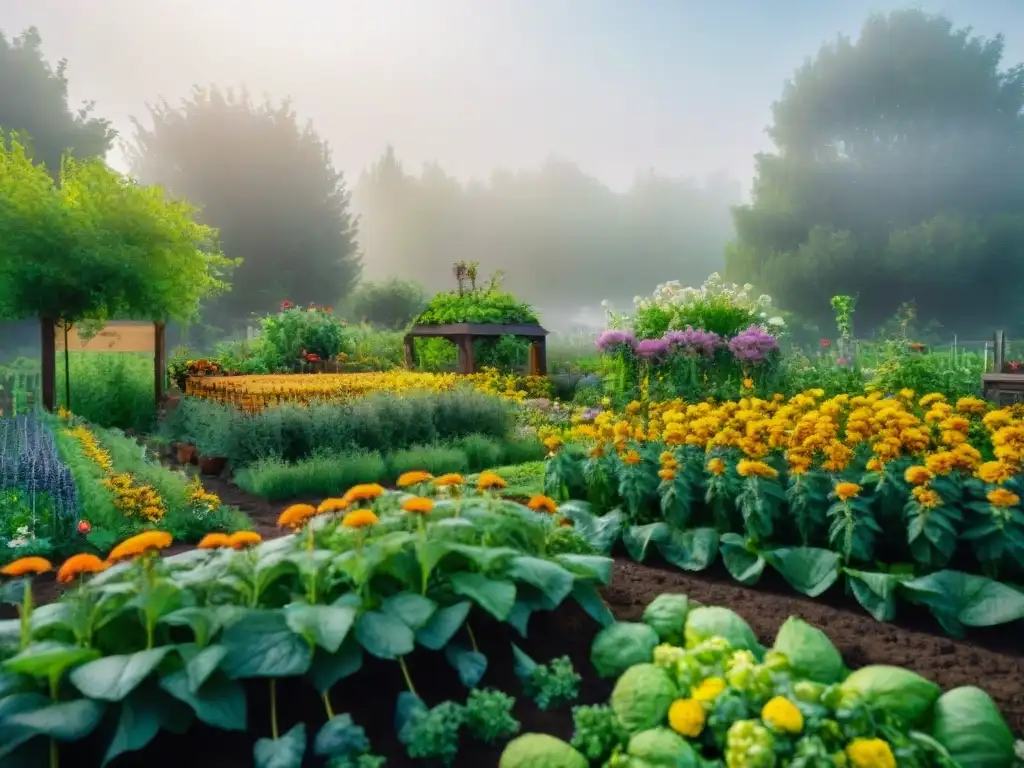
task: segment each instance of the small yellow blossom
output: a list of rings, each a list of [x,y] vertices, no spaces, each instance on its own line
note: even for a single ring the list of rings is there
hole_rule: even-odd
[[[698,738],[705,727],[707,716],[704,706],[701,702],[691,698],[692,699],[677,699],[671,705],[667,715],[671,729],[688,738]]]

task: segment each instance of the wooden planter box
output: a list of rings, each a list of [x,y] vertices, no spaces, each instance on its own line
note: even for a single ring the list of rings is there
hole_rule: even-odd
[[[476,368],[473,350],[473,341],[478,338],[497,337],[507,335],[530,340],[529,375],[547,376],[546,351],[546,338],[548,331],[536,323],[517,325],[458,323],[454,324],[437,325],[417,324],[413,326],[404,338],[405,354],[405,365],[410,371],[413,367],[414,355],[413,343],[415,338],[444,338],[456,345],[459,353],[459,372],[466,374],[476,373]]]
[[[1006,406],[1024,402],[1024,370],[1020,373],[990,373],[982,375],[983,397],[997,406]]]

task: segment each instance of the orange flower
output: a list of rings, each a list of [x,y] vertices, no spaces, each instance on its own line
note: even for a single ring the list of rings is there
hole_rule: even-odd
[[[989,491],[987,495],[987,499],[993,506],[1001,508],[1007,508],[1015,506],[1019,503],[1020,497],[1008,489],[1000,487]]]
[[[635,466],[641,463],[642,458],[636,450],[630,450],[622,456],[622,462],[627,465],[631,466]]]
[[[719,476],[725,472],[726,466],[724,460],[718,457],[714,457],[707,462],[706,469],[714,475]]]
[[[838,498],[844,502],[857,496],[863,488],[859,485],[851,482],[840,482],[835,487],[835,492]]]
[[[361,484],[351,487],[345,494],[343,499],[350,503],[354,502],[356,503],[374,500],[386,491],[380,484],[372,483],[374,484]]]
[[[543,444],[550,453],[555,453],[565,444],[561,437],[557,436],[550,436],[544,439]]]
[[[278,526],[296,529],[301,527],[310,518],[317,514],[316,508],[308,504],[295,504],[290,506],[282,512],[278,519]]]
[[[429,514],[432,510],[434,505],[432,499],[417,496],[413,496],[403,501],[401,508],[407,513],[424,515]]]
[[[912,491],[913,498],[923,507],[927,509],[936,508],[942,504],[942,498],[937,492],[926,486],[915,486]]]
[[[72,583],[76,577],[89,573],[98,573],[108,568],[109,564],[93,554],[84,553],[72,556],[62,564],[57,574],[57,582],[64,584]]]
[[[661,480],[667,482],[673,481],[676,477],[676,473],[674,469],[667,468],[663,468],[658,471],[658,475]]]
[[[317,508],[317,514],[333,514],[345,510],[351,503],[344,498],[333,497],[322,501]]]
[[[32,556],[18,559],[8,564],[0,569],[0,575],[6,576],[17,577],[28,575],[34,575],[50,571],[53,567],[51,563],[44,558]]]
[[[778,473],[774,468],[761,461],[754,461],[743,459],[737,464],[737,473],[742,477],[748,478],[752,477],[773,478],[777,477]]]
[[[422,484],[430,481],[433,477],[429,472],[423,471],[411,471],[401,474],[397,481],[397,486],[401,488]]]
[[[226,548],[231,547],[230,538],[227,534],[217,532],[208,534],[201,539],[197,546],[200,549],[213,549]]]
[[[477,488],[482,491],[487,490],[503,489],[507,487],[507,482],[494,472],[485,471],[479,475],[477,483]]]
[[[534,511],[541,512],[545,512],[549,514],[555,514],[558,509],[557,503],[552,499],[545,495],[538,494],[532,497],[527,504],[528,508]]]
[[[464,484],[464,480],[463,476],[457,473],[448,473],[434,479],[434,485],[440,487],[447,487],[460,486]]]
[[[253,531],[243,531],[234,532],[229,538],[229,546],[234,549],[239,550],[262,543],[262,537],[257,533]]]
[[[122,542],[111,551],[107,559],[114,562],[139,556],[149,551],[164,549],[172,544],[173,538],[169,533],[162,531],[148,531],[132,537]]]
[[[933,473],[927,467],[916,465],[907,468],[904,474],[904,478],[907,483],[914,485],[923,485],[933,478]]]
[[[376,514],[370,510],[356,510],[345,515],[342,521],[342,526],[350,528],[361,528],[375,525],[379,520]]]

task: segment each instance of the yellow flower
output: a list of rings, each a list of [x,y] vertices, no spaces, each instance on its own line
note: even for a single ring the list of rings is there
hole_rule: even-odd
[[[564,442],[560,436],[552,435],[543,440],[543,444],[550,453],[555,453],[563,446]]]
[[[1005,488],[997,488],[987,492],[987,498],[993,506],[1001,508],[1007,508],[1015,506],[1019,503],[1021,497]]]
[[[691,691],[692,698],[701,702],[713,702],[727,687],[726,681],[721,678],[715,677],[705,678],[699,685],[693,687]]]
[[[311,505],[307,504],[293,504],[284,510],[280,515],[277,522],[279,527],[285,527],[295,529],[299,528],[303,525],[311,518],[317,514],[317,509]]]
[[[784,696],[776,696],[766,703],[762,709],[761,716],[763,722],[776,730],[797,735],[802,731],[804,723],[803,715],[794,703]]]
[[[707,471],[716,476],[722,475],[726,469],[726,465],[723,459],[716,457],[712,457],[707,463],[706,467]]]
[[[229,546],[235,550],[239,550],[254,546],[262,542],[262,537],[254,531],[246,531],[238,531],[230,535],[229,540]]]
[[[749,378],[745,378],[743,381],[743,388],[748,390],[753,388],[754,384],[753,380]]]
[[[622,458],[623,463],[630,466],[635,466],[641,463],[642,458],[636,450],[630,450],[623,455]]]
[[[360,484],[352,487],[344,494],[343,499],[347,500],[349,503],[371,501],[385,493],[385,489],[380,485],[375,483],[369,484]]]
[[[208,549],[229,548],[231,544],[229,535],[224,533],[216,532],[205,535],[197,545],[197,549]]]
[[[907,468],[904,474],[904,478],[907,483],[914,485],[922,485],[931,480],[935,476],[927,467],[916,465]]]
[[[890,745],[884,740],[877,738],[856,738],[847,745],[845,753],[850,762],[851,768],[897,768],[897,763]]]
[[[456,487],[464,484],[464,480],[463,476],[457,473],[448,473],[434,479],[434,485],[440,487]]]
[[[862,489],[860,485],[850,482],[840,482],[835,487],[835,491],[837,496],[841,501],[845,502],[852,498],[856,497]]]
[[[674,480],[676,476],[676,473],[674,469],[663,468],[658,471],[658,475],[661,480],[666,482],[670,482]]]
[[[980,479],[987,483],[994,484],[1001,484],[1013,477],[1016,473],[1016,469],[1002,461],[990,461],[982,464],[978,467],[975,474]]]
[[[917,486],[912,491],[913,498],[923,507],[927,509],[936,508],[942,504],[942,498],[937,492],[926,486]]]
[[[149,551],[163,549],[171,545],[173,538],[169,533],[162,531],[148,531],[132,537],[122,542],[113,549],[108,556],[108,560],[115,562],[141,555]]]
[[[867,461],[866,467],[867,471],[872,472],[880,472],[884,470],[884,464],[881,460],[876,457],[873,457]]]
[[[53,566],[49,561],[41,557],[32,556],[17,559],[0,569],[0,575],[14,577],[18,577],[28,575],[35,575],[52,570]]]
[[[506,481],[494,472],[487,471],[480,473],[477,482],[477,488],[482,491],[503,489],[507,487]]]
[[[413,496],[403,501],[401,507],[407,513],[424,515],[429,514],[432,510],[434,505],[431,499],[417,496]]]
[[[317,514],[332,514],[343,511],[350,506],[350,502],[344,498],[332,497],[323,500],[318,506],[316,510]]]
[[[688,738],[697,738],[703,730],[706,724],[707,714],[702,703],[694,699],[677,699],[671,705],[667,716],[671,729]]]
[[[75,555],[66,560],[59,569],[56,577],[58,582],[64,584],[72,583],[76,577],[89,573],[99,573],[109,567],[109,563],[92,554],[84,553]]]
[[[549,497],[544,495],[534,495],[529,501],[527,505],[529,509],[540,512],[541,511],[551,514],[555,514],[558,509],[557,503]]]
[[[342,526],[350,528],[362,528],[372,526],[379,522],[377,515],[371,510],[366,509],[352,512],[345,515],[342,521]]]
[[[778,472],[767,464],[761,461],[753,461],[744,459],[739,462],[737,466],[737,471],[740,476],[745,478],[754,477],[773,478],[777,477]]]
[[[434,478],[429,472],[423,471],[411,471],[401,474],[397,481],[397,487],[402,488],[422,484],[429,481]]]

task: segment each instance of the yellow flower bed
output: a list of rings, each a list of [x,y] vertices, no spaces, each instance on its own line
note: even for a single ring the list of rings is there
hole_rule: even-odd
[[[477,374],[427,373],[404,371],[334,374],[322,373],[189,378],[186,391],[190,395],[232,405],[251,411],[282,403],[306,404],[316,401],[347,401],[380,392],[399,393],[418,391],[451,391],[460,386],[469,386],[478,391],[502,396],[515,401],[536,397],[550,397],[550,381],[545,378],[500,373],[492,369]]]

